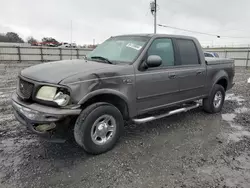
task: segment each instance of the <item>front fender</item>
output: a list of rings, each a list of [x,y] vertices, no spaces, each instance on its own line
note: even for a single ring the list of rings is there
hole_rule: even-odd
[[[113,96],[119,97],[121,99],[125,102],[127,106],[128,114],[131,118],[132,117],[136,115],[136,108],[133,108],[133,104],[134,102],[132,101],[122,93],[118,91],[110,89],[100,89],[91,92],[84,96],[78,103],[80,105],[81,105],[87,102],[87,101],[92,99],[93,97],[98,96],[105,94],[107,94]]]
[[[102,94],[108,94],[115,95],[121,98],[122,99],[129,105],[129,101],[127,97],[123,94],[115,90],[111,89],[98,89],[100,90],[96,90],[89,93],[82,98],[82,99],[77,103],[81,105],[82,104],[83,104],[91,98]]]

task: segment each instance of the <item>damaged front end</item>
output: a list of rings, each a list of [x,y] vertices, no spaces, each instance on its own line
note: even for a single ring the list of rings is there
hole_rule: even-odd
[[[26,126],[29,130],[38,135],[51,141],[56,142],[65,142],[66,135],[69,131],[69,128],[71,124],[71,121],[75,119],[74,117],[78,115],[82,111],[79,109],[65,109],[50,107],[35,103],[31,103],[21,100],[15,92],[12,97],[12,105],[14,110],[14,114],[17,120],[22,124]]]

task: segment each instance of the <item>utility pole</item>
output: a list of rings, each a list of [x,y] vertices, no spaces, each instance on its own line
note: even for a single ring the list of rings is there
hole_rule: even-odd
[[[155,0],[151,2],[150,5],[151,13],[154,17],[154,34],[156,34],[157,30],[156,32],[157,26],[157,1]]]
[[[156,21],[157,22],[156,18],[157,12],[156,14],[157,10],[157,7],[156,0],[154,0],[154,9],[155,7],[154,16],[154,34],[156,34],[156,29],[157,25]]]
[[[70,45],[71,51],[70,49],[71,53],[71,61],[72,59],[72,21],[71,19],[70,26]]]

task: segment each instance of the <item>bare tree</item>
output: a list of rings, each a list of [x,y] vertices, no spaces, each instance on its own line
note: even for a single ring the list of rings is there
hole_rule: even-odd
[[[59,42],[55,39],[51,37],[44,37],[42,40],[42,42],[46,45],[55,45],[55,46],[59,45]]]
[[[27,42],[32,45],[37,45],[37,41],[38,42],[34,37],[31,36],[27,38]]]

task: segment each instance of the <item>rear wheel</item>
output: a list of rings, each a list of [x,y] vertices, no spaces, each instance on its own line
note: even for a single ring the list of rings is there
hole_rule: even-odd
[[[220,112],[223,106],[225,98],[225,92],[224,88],[220,85],[216,84],[213,89],[210,96],[207,98],[203,99],[203,107],[204,111],[208,112],[209,113],[216,113]]]
[[[95,154],[99,154],[107,151],[113,148],[120,136],[123,128],[123,124],[124,124],[122,115],[116,107],[111,104],[107,103],[96,103],[91,105],[82,111],[76,122],[74,130],[74,136],[77,143],[85,149],[88,153]]]

